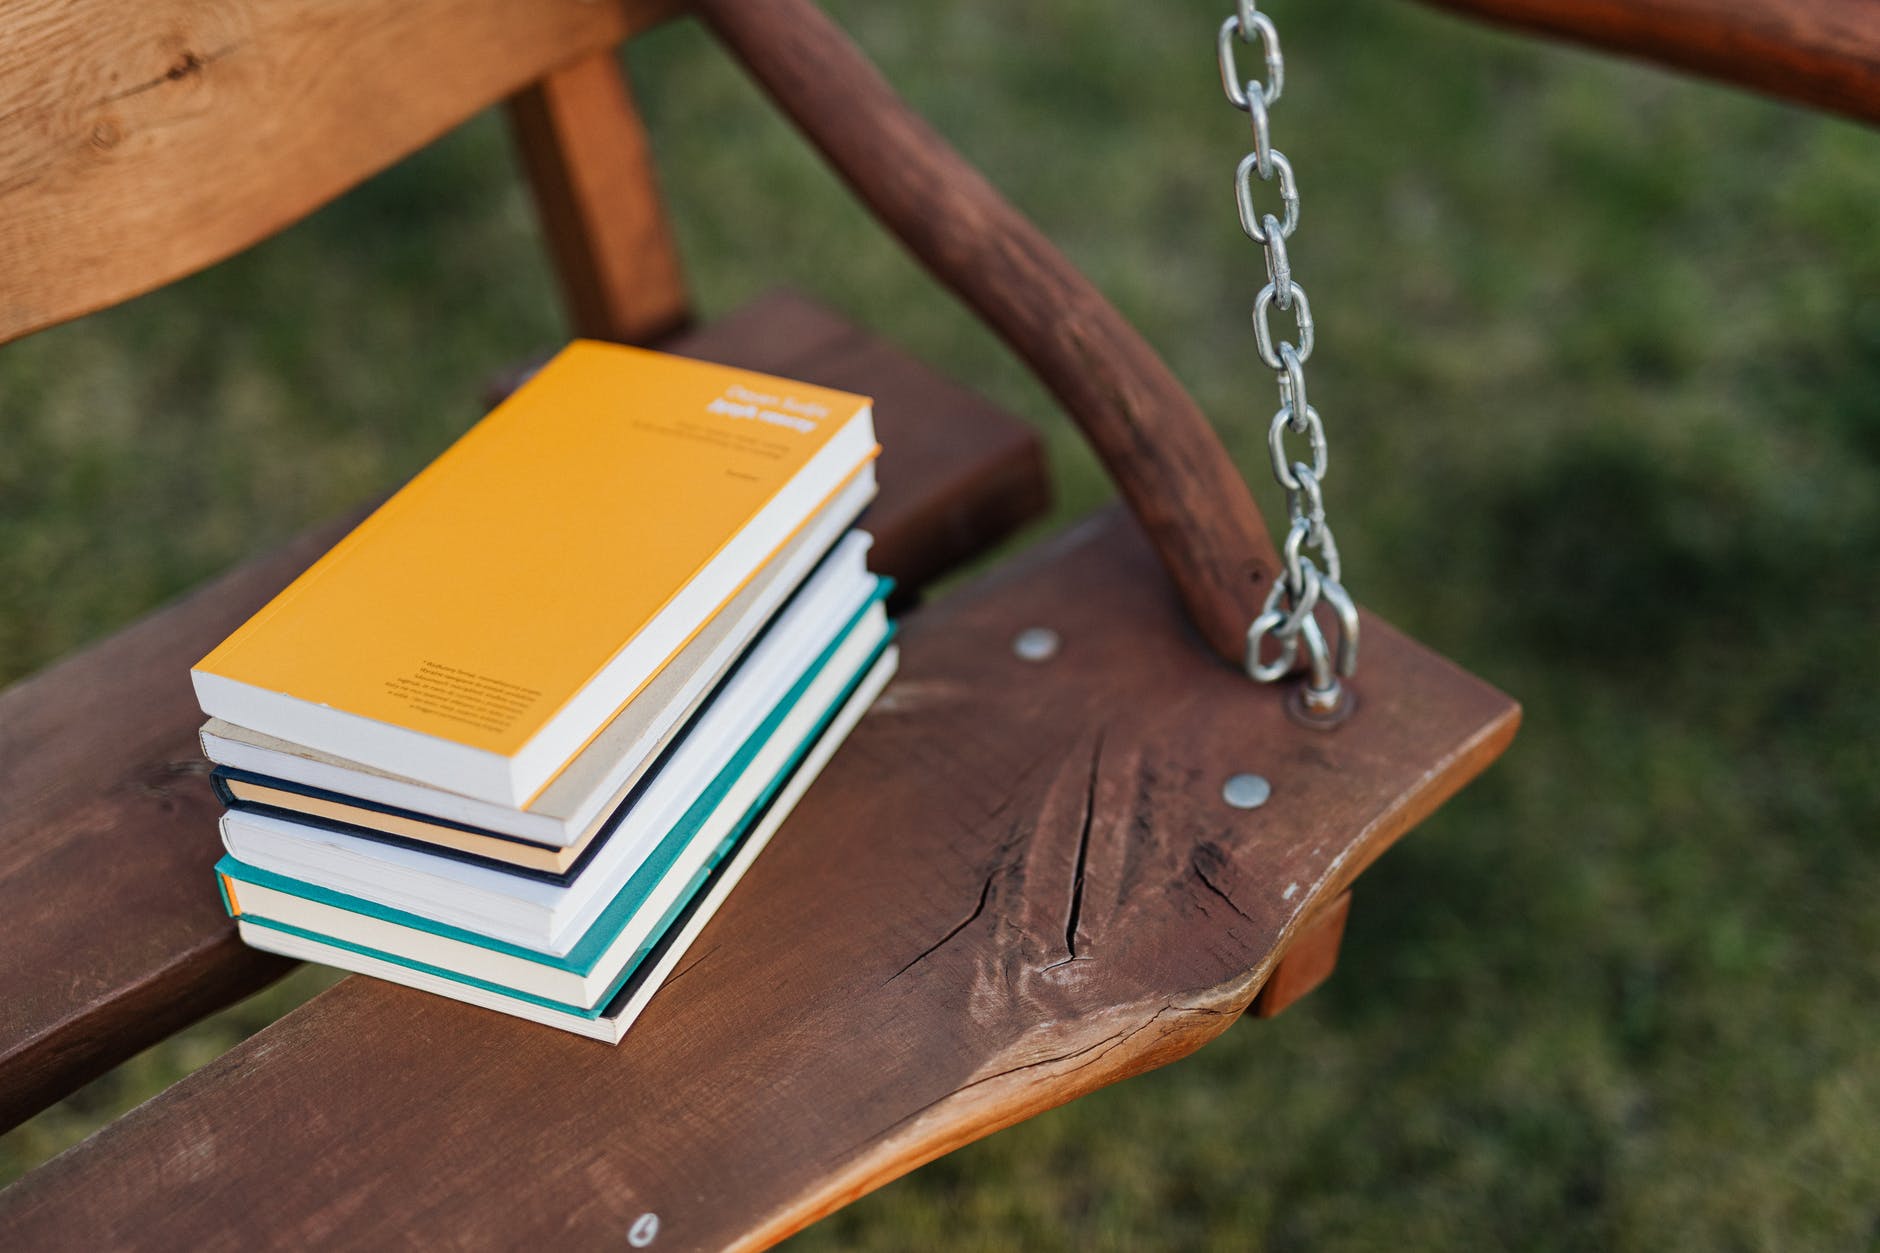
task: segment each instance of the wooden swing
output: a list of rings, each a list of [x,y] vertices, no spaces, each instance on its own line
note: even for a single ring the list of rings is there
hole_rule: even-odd
[[[1210,426],[1151,351],[1045,240],[910,112],[809,0],[404,0],[247,0],[221,5],[72,3],[8,16],[0,88],[0,341],[76,317],[195,271],[270,234],[497,100],[507,99],[578,333],[641,342],[874,393],[887,456],[871,525],[884,568],[916,588],[1006,535],[1046,500],[1038,443],[1021,425],[873,337],[790,295],[694,330],[640,129],[613,51],[623,39],[688,9],[701,15],[882,220],[1039,373],[1092,441],[1127,502],[909,615],[902,673],[618,1050],[367,979],[350,978],[0,1195],[10,1247],[376,1244],[394,1233],[439,1244],[518,1246],[548,1234],[578,1246],[759,1247],[957,1145],[1197,1048],[1246,1012],[1275,1013],[1330,972],[1354,880],[1385,848],[1493,759],[1519,720],[1511,700],[1367,615],[1355,713],[1326,730],[1243,673],[1247,636],[1282,565]],[[0,696],[0,1119],[10,1126],[157,1040],[277,978],[285,964],[237,944],[210,886],[216,811],[197,753],[187,666],[335,537],[343,520],[232,573]],[[1880,100],[1880,33],[1809,21],[1823,3],[1773,2],[1791,28],[1772,30],[1709,0],[1612,7],[1561,0],[1472,0],[1464,5],[1604,38],[1869,114]],[[1227,803],[1223,784],[1251,772],[1271,785],[1257,809]]]

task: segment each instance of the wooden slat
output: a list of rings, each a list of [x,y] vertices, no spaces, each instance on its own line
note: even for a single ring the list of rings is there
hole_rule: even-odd
[[[1428,0],[1446,8],[1636,56],[1645,57],[1870,122],[1880,122],[1880,17],[1872,4],[1839,0]]]
[[[614,44],[681,7],[676,0],[226,0],[210,5],[191,0],[0,1],[0,343],[148,291],[257,242],[559,65]]]
[[[219,906],[208,869],[219,854],[216,813],[194,734],[201,720],[191,692],[187,668],[337,537],[344,524],[333,524],[262,558],[0,696],[0,917],[6,920],[6,944],[0,946],[0,1127],[11,1125],[193,1019],[242,997],[287,967],[239,945]],[[879,397],[878,426],[890,450],[878,467],[883,491],[867,522],[878,535],[876,566],[916,585],[998,540],[1046,503],[1039,443],[1027,427],[802,298],[778,295],[669,346],[836,386],[867,389]]]
[[[1221,657],[1240,665],[1249,626],[1259,614],[1278,564],[1248,489],[1206,418],[1150,346],[1040,232],[900,99],[856,47],[810,0],[697,0],[694,8],[873,211],[931,271],[981,315],[1060,399],[1095,448],[1126,501],[1151,537],[1201,633]]]
[[[365,978],[347,980],[0,1195],[0,1226],[25,1246],[232,1248],[379,1245],[616,1247],[642,1214],[658,1215],[660,1250],[758,1247],[967,1140],[1199,1047],[1243,1012],[1294,935],[1388,845],[1494,757],[1512,736],[1519,710],[1505,697],[1371,618],[1357,714],[1334,733],[1304,730],[1287,717],[1282,696],[1228,672],[1195,642],[1150,548],[1118,510],[914,613],[903,634],[903,669],[618,1049]],[[1272,799],[1253,812],[1224,805],[1221,781],[1249,769],[1273,781]],[[1060,631],[1062,648],[1042,664],[1015,658],[1012,638],[1038,624]]]
[[[690,316],[679,256],[658,188],[650,144],[615,51],[609,47],[552,72],[511,99],[508,112],[543,224],[575,335],[641,344],[683,329]]]

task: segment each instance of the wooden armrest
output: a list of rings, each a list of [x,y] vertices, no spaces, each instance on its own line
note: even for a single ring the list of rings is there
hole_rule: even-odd
[[[693,7],[882,222],[945,284],[977,311],[1057,396],[1091,441],[1173,578],[1191,618],[1217,653],[1237,667],[1243,662],[1247,628],[1258,613],[1279,564],[1245,484],[1205,417],[1156,354],[1047,239],[899,98],[853,43],[810,0],[701,0]]]
[[[1880,13],[1873,5],[1822,0],[1430,0],[1446,8],[1659,61],[1870,122],[1880,121]]]

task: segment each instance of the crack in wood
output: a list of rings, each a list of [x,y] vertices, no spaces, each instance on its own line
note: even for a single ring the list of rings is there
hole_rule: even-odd
[[[832,1159],[839,1162],[872,1145],[878,1145],[897,1129],[919,1118],[931,1110],[982,1085],[1031,1069],[1077,1058],[1114,1041],[1120,1043],[1148,1024],[1144,1023],[1133,1029],[1114,1033],[1078,1050],[1025,1063],[973,1079],[916,1108],[907,1114],[889,1123],[874,1134],[858,1140]]]
[[[710,948],[672,974],[661,987],[669,987],[687,974],[710,958],[719,948],[720,944],[713,944]]]
[[[1203,850],[1208,847],[1204,845],[1196,850],[1191,860],[1191,868],[1195,876],[1204,887],[1228,905],[1236,914],[1249,923],[1256,921],[1233,901],[1229,895],[1213,882],[1202,862]]]
[[[1107,1035],[1081,1048],[1026,1062],[974,1078],[885,1125],[877,1133],[854,1142],[841,1152],[830,1157],[831,1162],[847,1162],[855,1154],[871,1146],[879,1146],[894,1132],[950,1100],[962,1096],[983,1085],[1032,1070],[1078,1059],[1098,1050],[1097,1055],[1061,1073],[1072,1074],[1096,1064],[1145,1030],[1156,1025],[1171,1013],[1190,1014],[1211,1017],[1237,1017],[1238,1013],[1203,1006],[1169,1003],[1164,1004],[1147,1018],[1133,1026]]]
[[[1076,938],[1082,907],[1091,830],[1094,819],[1096,792],[1104,742],[1105,730],[1099,730],[1092,755],[1071,890],[1065,935],[1068,961],[1076,960],[1078,956]],[[1045,968],[1050,969],[1067,963],[1059,962]]]
[[[161,75],[105,97],[99,103],[114,103],[200,74],[210,65],[231,53],[238,45],[232,43],[203,55],[188,49]]]
[[[977,902],[968,916],[953,927],[944,935],[899,969],[883,983],[884,987],[927,958],[958,935],[980,917],[988,902],[991,888],[1002,867],[998,867],[987,875]]]

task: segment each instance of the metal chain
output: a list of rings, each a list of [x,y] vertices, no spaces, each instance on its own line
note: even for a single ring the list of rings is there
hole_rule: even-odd
[[[1284,83],[1284,63],[1277,29],[1255,0],[1237,0],[1237,11],[1222,23],[1216,43],[1222,86],[1229,103],[1250,117],[1254,149],[1237,164],[1234,192],[1242,230],[1263,249],[1268,281],[1254,301],[1252,319],[1259,358],[1276,373],[1281,404],[1267,431],[1273,476],[1286,493],[1290,523],[1283,547],[1284,575],[1275,581],[1247,635],[1246,670],[1256,681],[1275,682],[1294,672],[1302,640],[1307,652],[1306,708],[1316,715],[1337,713],[1346,697],[1340,680],[1355,673],[1359,640],[1356,608],[1344,588],[1337,546],[1325,514],[1322,486],[1328,467],[1328,444],[1320,415],[1307,399],[1304,368],[1314,349],[1315,329],[1307,294],[1294,278],[1287,244],[1300,222],[1300,199],[1293,166],[1271,142],[1269,110],[1280,98]],[[1265,63],[1266,81],[1241,78],[1236,48],[1257,45]],[[1264,183],[1277,183],[1280,213],[1263,212],[1255,205],[1255,178]],[[1314,613],[1321,602],[1330,607],[1339,624],[1335,656]],[[1274,308],[1293,316],[1298,343],[1276,337],[1270,320]],[[1306,440],[1303,459],[1288,449],[1288,434]],[[1260,659],[1269,635],[1279,650],[1270,661]]]

